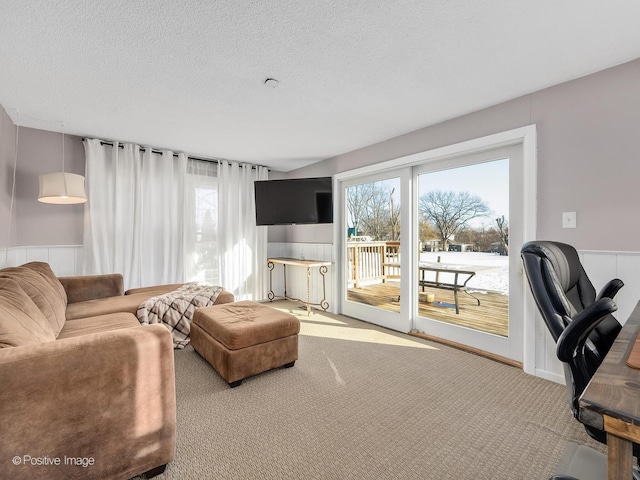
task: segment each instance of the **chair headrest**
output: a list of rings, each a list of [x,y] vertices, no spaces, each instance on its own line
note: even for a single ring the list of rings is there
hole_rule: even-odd
[[[521,254],[533,254],[539,257],[547,259],[551,264],[564,292],[568,292],[577,284],[582,272],[582,269],[578,254],[575,248],[570,245],[558,242],[550,241],[533,241],[524,244],[521,250]]]

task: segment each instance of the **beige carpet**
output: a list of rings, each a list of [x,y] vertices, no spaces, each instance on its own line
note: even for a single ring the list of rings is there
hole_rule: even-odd
[[[439,344],[401,334],[348,318],[315,312],[309,317],[293,303],[281,301],[272,305],[295,314],[302,321],[298,360],[294,368],[274,370],[245,380],[241,386],[232,390],[191,347],[175,352],[178,408],[177,456],[158,479],[508,479],[547,479],[554,472],[568,440],[594,445],[570,414],[564,386],[524,374],[521,370]]]

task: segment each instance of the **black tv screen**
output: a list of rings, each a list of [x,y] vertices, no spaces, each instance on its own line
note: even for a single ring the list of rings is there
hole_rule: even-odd
[[[291,179],[255,181],[256,225],[320,224],[333,222],[332,182],[330,177]]]

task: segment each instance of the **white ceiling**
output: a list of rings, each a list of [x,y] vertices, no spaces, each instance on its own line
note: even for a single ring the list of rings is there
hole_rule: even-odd
[[[138,143],[197,155],[257,163],[287,171],[640,57],[640,0],[306,0],[140,0],[136,1],[76,0],[0,0],[0,102],[16,123],[18,108],[21,125],[59,132],[63,120],[66,133]],[[280,80],[276,89],[262,85],[267,76]]]

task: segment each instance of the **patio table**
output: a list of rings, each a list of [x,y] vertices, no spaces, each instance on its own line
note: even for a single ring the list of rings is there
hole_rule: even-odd
[[[441,288],[452,289],[454,293],[454,299],[456,314],[459,314],[458,291],[462,291],[476,300],[478,307],[481,300],[467,291],[467,283],[475,276],[478,271],[490,268],[486,266],[480,266],[440,263],[441,262],[429,262],[423,261],[419,263],[419,284],[424,292],[426,286]],[[441,280],[439,273],[453,274],[453,281]],[[436,272],[435,280],[429,280],[425,278],[425,272],[430,271]],[[400,268],[400,262],[392,262],[382,264],[386,267]]]

